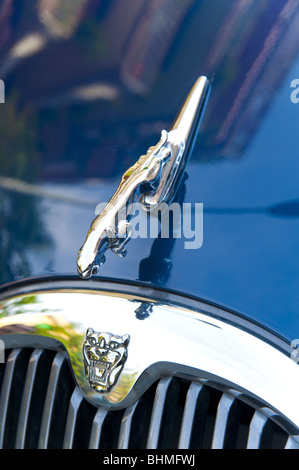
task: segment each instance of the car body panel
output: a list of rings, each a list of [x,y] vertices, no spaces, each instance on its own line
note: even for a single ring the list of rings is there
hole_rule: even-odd
[[[203,245],[195,250],[185,249],[184,239],[137,239],[129,242],[127,258],[121,259],[110,252],[97,277],[156,287],[206,301],[235,311],[270,328],[291,340],[299,336],[299,261],[298,246],[299,212],[298,105],[291,101],[291,82],[299,76],[299,2],[290,0],[177,2],[173,0],[130,1],[121,0],[108,7],[101,2],[77,2],[80,7],[66,27],[58,12],[51,13],[50,2],[37,2],[38,9],[33,15],[29,4],[19,9],[8,0],[0,18],[6,27],[1,40],[0,75],[6,86],[6,103],[0,104],[1,132],[0,196],[1,200],[1,261],[0,280],[4,289],[17,282],[58,277],[76,277],[76,256],[95,214],[96,205],[110,199],[123,173],[150,146],[159,140],[160,131],[171,123],[190,88],[199,75],[206,75],[211,81],[211,93],[201,128],[176,198],[179,203],[203,203]]]

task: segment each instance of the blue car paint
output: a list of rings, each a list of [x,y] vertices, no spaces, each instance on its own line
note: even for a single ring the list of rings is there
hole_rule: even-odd
[[[84,63],[88,70],[85,77],[79,62],[68,66],[68,59],[54,43],[37,54],[24,60],[3,77],[6,85],[6,103],[0,105],[2,117],[17,90],[16,120],[23,107],[31,106],[26,123],[34,116],[33,140],[30,144],[23,170],[17,171],[16,166],[1,165],[1,284],[6,288],[20,281],[40,278],[70,276],[76,277],[76,256],[94,216],[96,205],[111,198],[123,172],[151,145],[157,142],[161,128],[170,124],[190,87],[200,74],[207,75],[211,81],[211,93],[205,116],[182,183],[176,197],[177,202],[204,203],[203,246],[196,250],[185,250],[184,239],[137,239],[129,242],[127,259],[120,259],[110,252],[97,277],[154,286],[208,301],[233,310],[268,327],[291,340],[299,336],[299,209],[299,176],[298,139],[299,105],[291,101],[291,81],[299,77],[299,11],[295,1],[243,2],[244,14],[238,1],[190,2],[190,7],[147,93],[140,96],[127,88],[122,81],[117,67],[108,73],[93,65],[101,59],[101,50]],[[65,100],[69,87],[100,80],[119,91],[119,99],[80,103]],[[81,43],[95,46],[93,36],[88,43],[80,28],[68,41],[68,50],[82,57]],[[107,12],[99,9],[98,15],[93,17],[101,26],[105,25]],[[13,159],[2,143],[0,160]],[[21,13],[11,23],[12,31],[19,28]],[[5,43],[2,49],[2,61],[11,49]],[[2,129],[1,140],[13,125],[13,121]],[[38,149],[35,161],[29,154],[32,147]],[[106,37],[105,48],[108,55],[110,44]],[[113,42],[118,30],[107,37]],[[24,132],[17,134],[21,140],[26,134],[26,124]],[[12,179],[25,184],[14,186]]]

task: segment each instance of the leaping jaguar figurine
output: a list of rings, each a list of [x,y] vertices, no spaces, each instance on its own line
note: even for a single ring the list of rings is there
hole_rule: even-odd
[[[168,133],[163,130],[161,134],[161,139],[157,145],[149,149],[146,155],[142,155],[136,163],[124,173],[118,188],[104,209],[92,223],[88,233],[84,244],[79,252],[77,260],[77,267],[79,275],[83,278],[87,278],[96,273],[99,268],[105,261],[105,251],[110,248],[114,253],[122,257],[126,256],[126,250],[125,245],[130,238],[131,232],[130,219],[133,212],[134,203],[141,202],[141,197],[145,194],[150,194],[155,191],[161,182],[163,167],[170,157],[171,151],[165,146],[167,143]]]
[[[97,273],[98,269],[105,261],[105,252],[109,249],[116,254],[123,257],[127,254],[125,246],[132,236],[132,229],[130,222],[133,215],[133,208],[135,203],[140,203],[147,212],[160,206],[162,202],[169,202],[175,192],[178,180],[183,171],[187,161],[187,152],[196,137],[196,132],[207,98],[209,85],[206,77],[200,77],[196,82],[191,90],[169,132],[162,130],[161,138],[157,145],[149,148],[146,154],[141,156],[135,164],[125,172],[116,191],[104,209],[92,223],[89,230],[85,241],[78,254],[77,261],[77,270],[80,277],[86,279]]]

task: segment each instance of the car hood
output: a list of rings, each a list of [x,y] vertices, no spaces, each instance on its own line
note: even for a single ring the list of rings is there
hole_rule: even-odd
[[[207,75],[211,84],[211,91],[201,127],[176,198],[179,203],[203,203],[203,245],[196,249],[186,249],[184,238],[155,239],[141,238],[130,241],[126,260],[109,253],[97,277],[145,285],[176,292],[231,309],[278,332],[290,340],[299,336],[299,260],[298,247],[299,215],[298,104],[292,100],[292,83],[299,75],[299,9],[297,1],[185,1],[166,0],[127,2],[78,1],[75,6],[69,1],[18,2],[7,0],[0,9],[0,77],[5,85],[5,103],[0,104],[1,119],[0,126],[0,281],[3,288],[28,280],[65,277],[77,278],[76,257],[94,217],[97,204],[108,201],[114,192],[124,171],[150,146],[158,142],[161,129],[169,127],[190,88],[199,75]]]

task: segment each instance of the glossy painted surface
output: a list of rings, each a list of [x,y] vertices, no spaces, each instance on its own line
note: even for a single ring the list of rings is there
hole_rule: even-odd
[[[204,243],[199,250],[185,250],[184,239],[163,240],[137,239],[124,260],[110,253],[98,276],[154,285],[206,300],[235,310],[274,329],[291,340],[299,336],[299,258],[298,243],[299,221],[299,177],[298,138],[299,105],[291,102],[291,81],[299,77],[299,6],[297,0],[209,0],[195,1],[163,0],[75,1],[51,1],[21,2],[6,0],[0,6],[0,77],[6,84],[6,103],[0,105],[0,278],[2,286],[18,280],[55,275],[76,276],[76,255],[84,239],[98,203],[108,201],[115,190],[123,173],[159,136],[161,130],[172,122],[188,90],[199,75],[206,75],[212,81],[212,91],[202,127],[186,171],[186,177],[177,195],[178,202],[204,203]]]

